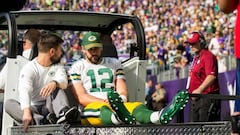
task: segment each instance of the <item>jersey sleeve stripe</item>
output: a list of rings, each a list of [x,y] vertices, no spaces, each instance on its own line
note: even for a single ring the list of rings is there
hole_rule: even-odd
[[[70,80],[81,80],[81,75],[79,74],[70,74]]]

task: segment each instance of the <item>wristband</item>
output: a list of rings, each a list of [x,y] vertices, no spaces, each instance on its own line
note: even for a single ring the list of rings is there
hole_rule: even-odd
[[[124,95],[120,95],[120,98],[124,101],[122,102],[127,102],[127,97]]]

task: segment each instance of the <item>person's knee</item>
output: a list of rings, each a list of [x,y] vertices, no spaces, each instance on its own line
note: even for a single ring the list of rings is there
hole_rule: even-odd
[[[13,107],[15,107],[17,103],[17,101],[13,99],[9,99],[7,100],[6,100],[4,104],[5,104],[4,107],[5,111],[8,113],[10,113]]]

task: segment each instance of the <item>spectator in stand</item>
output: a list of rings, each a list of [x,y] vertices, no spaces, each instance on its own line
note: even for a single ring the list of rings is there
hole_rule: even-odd
[[[218,62],[218,72],[220,73],[225,72],[227,71],[226,60],[227,57],[225,56],[228,56],[228,52],[225,47],[225,45],[224,38],[219,38],[218,42],[219,44],[219,51],[216,55]]]
[[[125,14],[130,14],[138,16],[142,22],[145,29],[147,45],[147,50],[151,46],[149,42],[152,37],[152,33],[157,37],[156,44],[158,45],[162,44],[164,48],[169,48],[168,53],[171,53],[176,46],[180,44],[179,40],[184,37],[184,34],[189,34],[191,31],[200,30],[211,35],[219,28],[223,28],[232,29],[227,25],[231,26],[234,21],[233,15],[227,16],[220,12],[219,12],[215,1],[200,1],[202,0],[190,1],[185,0],[183,1],[179,1],[171,0],[165,1],[153,0],[155,1],[145,0],[140,1],[132,0],[130,1],[126,0],[122,0],[115,2],[113,1],[109,2],[102,0],[97,0],[91,1],[85,0],[69,2],[70,1],[61,0],[52,2],[52,1],[39,0],[35,1],[31,0],[25,7],[23,10],[36,10],[34,9],[43,10],[55,9],[64,10],[85,11],[108,12],[115,12]],[[124,44],[122,40],[127,40],[122,33],[118,31],[112,35],[113,37],[113,41],[120,53],[124,53],[129,48],[125,48]],[[168,58],[164,56],[164,67],[169,67],[170,63]],[[226,37],[231,36],[231,31],[227,30]],[[168,39],[171,39],[173,44],[170,47]],[[130,30],[123,27],[124,31],[128,31]],[[159,48],[154,51],[158,52]],[[68,45],[69,49],[72,45]],[[71,35],[67,35],[71,38]],[[153,31],[151,32],[149,30],[149,29]]]
[[[160,110],[166,106],[167,100],[167,93],[166,91],[161,83],[157,83],[155,86],[155,90],[151,97],[152,97],[152,102],[153,110]]]
[[[81,47],[78,43],[78,41],[75,41],[71,48],[68,50],[67,55],[67,61],[69,61],[73,62],[81,58],[83,58],[83,53],[82,55]]]
[[[179,79],[179,76],[182,69],[184,69],[184,68],[186,65],[188,61],[186,57],[184,55],[185,51],[185,47],[182,45],[178,45],[176,49],[177,49],[176,55],[174,59],[174,65],[173,65],[176,70],[176,74]]]
[[[210,41],[210,45],[209,43],[208,49],[215,55],[216,55],[220,52],[220,48],[219,39],[220,39],[222,35],[220,30],[217,30],[215,33],[215,37],[213,37]]]
[[[152,79],[148,79],[146,84],[145,87],[146,85],[145,92],[145,99],[147,108],[152,109],[153,109],[152,102],[152,97],[151,97],[155,90],[155,89]]]

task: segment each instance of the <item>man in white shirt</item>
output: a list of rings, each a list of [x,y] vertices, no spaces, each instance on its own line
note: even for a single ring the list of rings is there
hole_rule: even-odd
[[[77,117],[78,113],[77,109],[73,107],[70,108],[65,92],[63,90],[67,88],[68,82],[67,75],[63,65],[59,64],[62,54],[62,45],[63,41],[56,33],[46,32],[40,35],[40,39],[38,43],[38,56],[34,59],[25,65],[22,69],[19,76],[19,85],[18,89],[19,93],[19,103],[15,100],[11,99],[6,101],[5,105],[5,109],[8,114],[15,120],[19,123],[22,123],[25,131],[26,131],[29,125],[36,124],[44,124],[43,120],[48,119],[52,124],[57,123],[69,123]],[[54,114],[56,115],[57,121],[53,121],[49,117]]]

